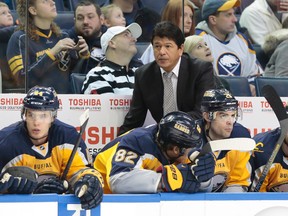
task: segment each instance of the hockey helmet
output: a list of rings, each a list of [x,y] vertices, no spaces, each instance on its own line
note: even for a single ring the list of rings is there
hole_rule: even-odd
[[[238,100],[236,100],[234,96],[226,89],[222,88],[224,89],[213,89],[207,90],[204,94],[203,99],[202,97],[201,110],[204,112],[225,111],[232,110],[238,110]]]
[[[59,103],[58,99],[57,94],[53,87],[45,87],[35,86],[29,90],[26,96],[23,101],[23,105],[25,109],[45,110],[48,110],[55,111],[59,109]]]
[[[196,120],[195,120],[189,115],[183,112],[176,111],[167,114],[162,118],[160,122],[157,136],[157,140],[160,145],[164,148],[170,144],[178,146],[180,148],[192,148],[197,147],[197,148],[202,146],[202,142],[201,129],[199,125]]]

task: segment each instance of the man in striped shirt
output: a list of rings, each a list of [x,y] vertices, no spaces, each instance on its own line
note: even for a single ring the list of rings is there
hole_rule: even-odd
[[[137,38],[141,35],[142,31],[141,27],[137,23],[133,23],[126,27],[120,26],[111,27],[102,35],[101,40],[101,45],[102,49],[106,56],[106,59],[97,66],[89,71],[83,84],[82,89],[83,94],[111,94],[132,95],[133,90],[134,86],[134,73],[137,68],[135,67],[130,67],[129,65],[133,57],[137,52],[136,44]]]

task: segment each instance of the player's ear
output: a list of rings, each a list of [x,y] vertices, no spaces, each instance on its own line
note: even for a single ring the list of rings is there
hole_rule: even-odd
[[[203,112],[202,117],[203,115],[204,120],[207,122],[211,122],[211,120],[209,116],[209,113],[207,112]]]

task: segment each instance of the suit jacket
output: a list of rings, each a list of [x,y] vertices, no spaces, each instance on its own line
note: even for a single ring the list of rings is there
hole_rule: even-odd
[[[119,134],[121,134],[131,129],[142,126],[146,118],[147,110],[149,110],[152,116],[157,123],[160,121],[163,116],[163,83],[160,68],[154,60],[153,62],[142,66],[135,71],[135,84],[130,108],[125,118],[123,125],[120,127]],[[202,61],[198,59],[193,59],[185,55],[182,55],[181,60],[177,85],[177,103],[179,111],[182,111],[188,113],[195,118],[201,118],[202,115],[200,110],[201,102],[204,92],[207,90],[215,87],[213,69],[212,63]]]

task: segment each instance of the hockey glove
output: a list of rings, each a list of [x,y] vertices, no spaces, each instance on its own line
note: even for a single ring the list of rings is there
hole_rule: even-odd
[[[163,167],[162,168],[162,187],[164,191],[170,192],[175,191],[187,193],[193,193],[198,191],[200,186],[200,183],[196,180],[191,171],[191,167],[187,164],[180,164],[176,166],[174,165],[167,165]]]
[[[52,193],[62,194],[66,192],[68,189],[68,182],[65,180],[63,181],[56,177],[51,177],[43,180],[39,183],[38,184],[34,192],[35,194]]]
[[[33,193],[33,192],[37,185],[37,181],[38,175],[36,171],[28,167],[22,166],[17,166],[13,167],[10,167],[4,172],[7,173],[14,177],[12,184],[8,190],[9,193],[16,194],[28,194]]]
[[[201,156],[197,157],[199,155],[200,151],[199,149],[192,149],[188,154],[188,156],[192,163],[191,168],[191,170],[196,179],[200,182],[205,182],[209,180],[214,176],[215,164],[215,158],[213,153],[211,152],[205,154]]]
[[[8,173],[3,173],[0,178],[1,178],[0,183],[0,193],[4,193],[5,192],[9,189],[12,184],[14,180],[14,177],[12,176]]]
[[[74,186],[74,192],[77,197],[79,197],[81,204],[82,209],[91,209],[99,205],[102,200],[103,196],[103,191],[102,184],[96,176],[90,174],[86,174],[77,181]]]

